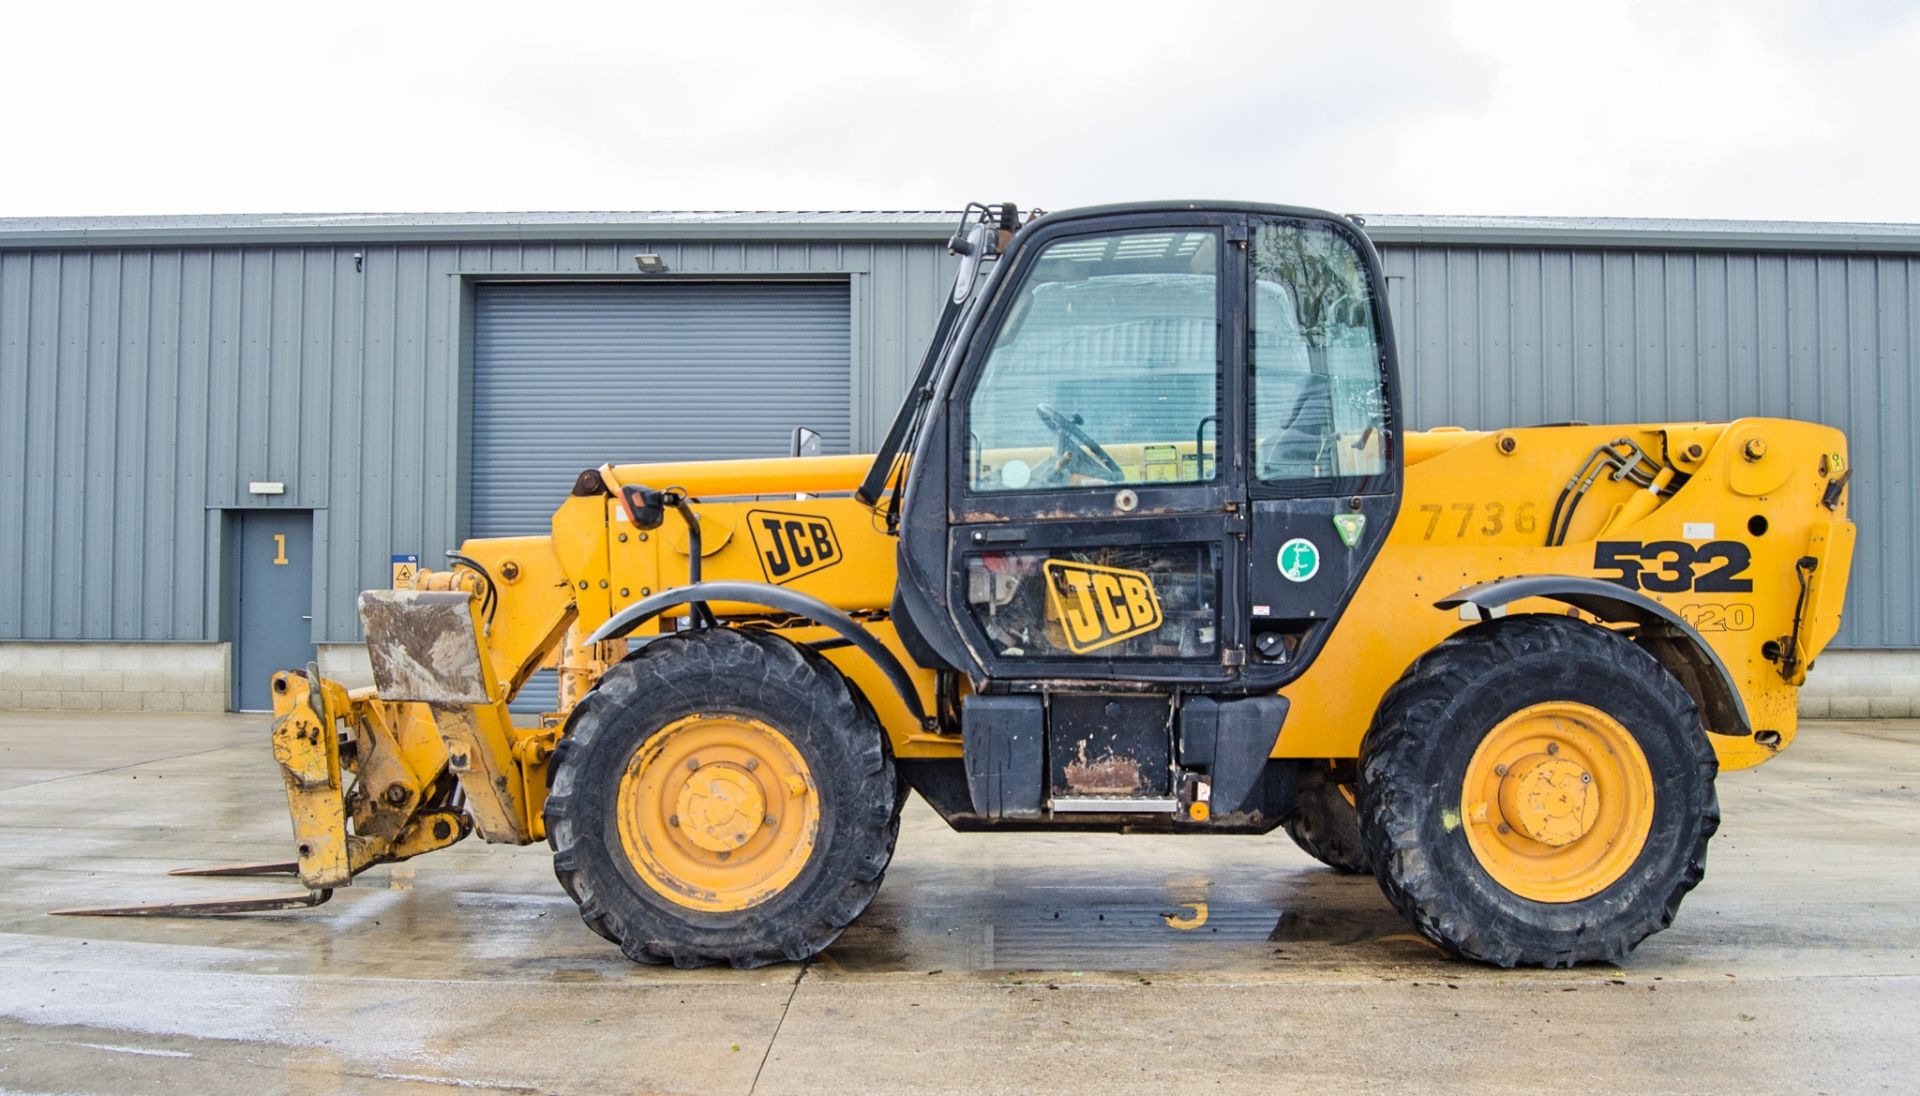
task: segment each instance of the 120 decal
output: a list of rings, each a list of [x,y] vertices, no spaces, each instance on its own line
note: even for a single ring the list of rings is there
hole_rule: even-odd
[[[1696,546],[1682,541],[1667,540],[1650,542],[1606,541],[1596,542],[1594,568],[1614,573],[1600,576],[1629,590],[1663,593],[1695,592],[1702,593],[1744,593],[1753,591],[1752,579],[1742,577],[1752,562],[1749,546],[1735,541],[1715,541]]]

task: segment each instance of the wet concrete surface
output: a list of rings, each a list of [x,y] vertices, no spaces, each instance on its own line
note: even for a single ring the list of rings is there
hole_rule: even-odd
[[[1725,822],[1676,927],[1646,942],[1625,966],[1503,973],[1443,958],[1394,915],[1370,879],[1335,876],[1278,836],[954,835],[918,801],[909,806],[895,864],[869,913],[813,964],[746,972],[635,967],[584,927],[552,876],[545,850],[465,845],[406,864],[374,869],[319,910],[202,920],[50,919],[59,906],[273,893],[284,881],[167,879],[169,867],[285,857],[290,838],[261,717],[0,713],[0,1092],[438,1092],[453,1088],[514,1092],[1225,1092],[1296,1089],[1528,1092],[1559,1087],[1646,1092],[1910,1092],[1920,1084],[1920,721],[1813,724],[1781,760],[1720,780]]]

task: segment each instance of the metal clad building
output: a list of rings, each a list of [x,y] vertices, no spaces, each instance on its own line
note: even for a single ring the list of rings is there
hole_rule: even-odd
[[[0,630],[0,707],[226,706],[240,513],[276,509],[312,523],[311,639],[324,645],[356,641],[355,592],[388,583],[391,555],[417,552],[430,567],[463,536],[523,526],[560,464],[587,464],[569,449],[550,470],[530,466],[547,415],[551,437],[616,460],[785,450],[783,422],[825,430],[831,447],[870,448],[884,431],[946,291],[948,214],[827,213],[240,217],[0,221]],[[1920,416],[1920,227],[1379,217],[1368,226],[1384,252],[1414,425],[1708,419],[1760,413],[1830,421],[1852,435],[1861,536],[1842,646],[1893,651],[1920,648],[1913,469]],[[590,386],[630,387],[638,376],[671,381],[662,400],[595,399]],[[640,274],[635,255],[658,254],[667,273]],[[589,430],[557,420],[568,409],[596,416]]]
[[[1837,645],[1852,648],[1919,648],[1920,507],[1914,505],[1920,426],[1920,228],[1907,226],[1730,225],[1698,222],[1545,222],[1531,219],[1376,219],[1369,226],[1382,245],[1413,424],[1484,428],[1575,419],[1593,422],[1719,421],[1753,414],[1836,424],[1847,432],[1856,463],[1851,512],[1861,526],[1846,614]]]

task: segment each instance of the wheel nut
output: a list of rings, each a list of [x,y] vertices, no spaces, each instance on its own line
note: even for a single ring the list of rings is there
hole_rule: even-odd
[[[1582,784],[1590,784],[1592,780],[1591,774],[1582,772],[1581,778]]]
[[[721,850],[716,853],[717,858],[722,861],[728,860],[730,856],[730,852],[726,850]]]
[[[691,771],[696,771],[700,768],[700,764],[698,758],[689,758],[687,762],[687,768]]]
[[[1509,834],[1511,831],[1510,826],[1506,823],[1502,821],[1497,828],[1499,833],[1503,834]]]
[[[1503,777],[1507,775],[1508,771],[1508,767],[1503,764],[1495,765],[1495,774],[1498,776]]]
[[[1558,743],[1549,743],[1546,748],[1549,755],[1556,755],[1560,752],[1560,747]]]
[[[678,828],[680,825],[680,821],[677,815],[670,815],[667,821],[670,827]]]
[[[777,826],[778,820],[776,816],[769,814],[763,818],[763,824],[768,827],[772,827]]]
[[[748,771],[755,771],[759,766],[759,761],[755,758],[750,758],[746,761],[745,766]]]

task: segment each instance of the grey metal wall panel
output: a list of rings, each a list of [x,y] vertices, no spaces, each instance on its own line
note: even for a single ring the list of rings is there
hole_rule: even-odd
[[[844,237],[697,239],[686,223],[651,238],[626,223],[585,244],[487,224],[462,237],[453,225],[427,245],[399,238],[413,228],[386,226],[358,242],[330,221],[322,240],[247,225],[192,240],[162,226],[116,246],[81,246],[92,235],[48,235],[63,246],[34,248],[30,232],[0,242],[0,639],[220,639],[220,521],[208,508],[274,505],[315,509],[315,640],[356,640],[355,593],[386,581],[389,553],[415,550],[430,560],[455,544],[466,505],[463,429],[473,279],[558,276],[632,278],[635,252],[659,253],[677,276],[815,274],[846,280],[852,369],[850,445],[866,449],[883,433],[937,313],[951,262],[936,240],[877,239],[844,225]],[[1837,239],[1803,232],[1772,250],[1759,238],[1717,246],[1647,225],[1644,247],[1617,231],[1601,239],[1577,224],[1537,241],[1470,225],[1452,229],[1380,225],[1415,424],[1496,425],[1567,418],[1723,419],[1747,413],[1812,417],[1848,429],[1857,455],[1855,514],[1863,527],[1844,642],[1856,646],[1920,646],[1913,469],[1920,414],[1920,257],[1877,238]],[[246,495],[250,479],[284,480],[288,495],[267,500]]]
[[[827,453],[849,451],[850,335],[848,288],[844,283],[589,283],[552,285],[482,285],[476,293],[472,393],[471,531],[478,536],[541,534],[581,469],[607,462],[651,462],[785,455],[796,424],[820,430]]]
[[[1410,425],[1481,428],[1572,419],[1601,422],[1720,420],[1755,415],[1809,419],[1847,430],[1856,462],[1852,513],[1862,530],[1840,645],[1920,646],[1920,599],[1915,598],[1920,509],[1913,501],[1920,409],[1915,390],[1920,371],[1920,258],[1897,256],[1613,249],[1609,250],[1393,245],[1382,249],[1406,379]]]
[[[566,274],[630,280],[635,252],[661,253],[676,275],[822,275],[853,287],[842,334],[852,374],[839,391],[848,447],[875,444],[932,322],[947,256],[937,243],[910,240],[700,241],[666,241],[325,245],[53,248],[0,252],[0,639],[223,639],[219,509],[285,507],[315,510],[315,640],[341,643],[359,638],[356,592],[387,582],[389,554],[406,550],[432,560],[456,544],[466,500],[463,438],[471,285],[463,278]],[[255,479],[285,482],[284,496],[251,496],[246,486]],[[845,384],[886,392],[881,405],[849,396]],[[848,422],[847,402],[866,410]]]

